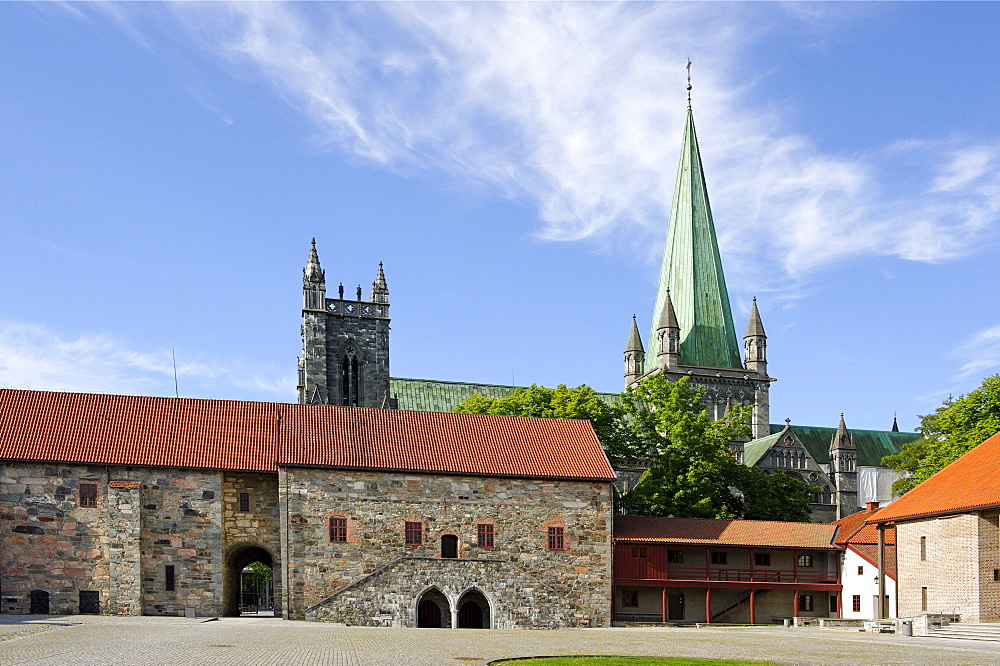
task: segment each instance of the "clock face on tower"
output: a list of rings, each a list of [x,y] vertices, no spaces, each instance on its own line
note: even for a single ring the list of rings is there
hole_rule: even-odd
[[[356,307],[352,304],[346,304],[344,307],[345,312],[349,314],[354,312],[355,308]]]

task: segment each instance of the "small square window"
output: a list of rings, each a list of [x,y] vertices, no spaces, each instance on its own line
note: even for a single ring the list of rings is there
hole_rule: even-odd
[[[801,611],[813,611],[813,595],[799,595],[798,608]]]
[[[557,551],[565,550],[564,533],[564,527],[548,527],[548,550]]]
[[[175,591],[175,565],[165,565],[165,591]]]
[[[239,498],[239,512],[250,512],[250,497],[249,493],[240,493]]]
[[[633,559],[646,559],[647,555],[646,547],[639,547],[633,546],[631,550],[631,555]]]
[[[477,546],[484,548],[494,548],[494,524],[477,524]]]
[[[624,590],[622,593],[622,607],[631,608],[637,608],[639,605],[638,594],[638,590]]]
[[[331,517],[329,521],[329,541],[335,543],[345,543],[348,541],[347,528],[347,519],[342,517]]]
[[[852,595],[852,612],[861,612],[861,595]]]
[[[864,575],[864,566],[860,564],[857,568],[857,575]]]
[[[727,552],[711,552],[711,564],[723,565],[727,564],[728,554]]]
[[[79,506],[84,507],[97,507],[97,484],[81,483],[79,487]]]
[[[414,521],[405,521],[405,543],[408,545],[421,545],[423,542],[423,529],[422,522]]]
[[[771,562],[770,553],[755,553],[754,557],[754,561],[755,565],[760,566],[770,566]]]
[[[673,550],[668,550],[668,563],[684,563],[683,551]]]
[[[811,568],[813,565],[813,560],[812,555],[798,555],[798,567],[807,568]]]

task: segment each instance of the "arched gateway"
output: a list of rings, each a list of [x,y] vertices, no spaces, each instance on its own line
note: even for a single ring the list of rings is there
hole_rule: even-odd
[[[273,558],[269,551],[257,544],[243,544],[235,546],[229,550],[225,558],[223,576],[223,616],[231,617],[240,616],[242,603],[241,594],[241,574],[246,566],[254,562],[259,562],[269,567],[274,571],[274,563]],[[275,591],[277,594],[277,580],[275,580]],[[275,615],[279,614],[275,608]]]

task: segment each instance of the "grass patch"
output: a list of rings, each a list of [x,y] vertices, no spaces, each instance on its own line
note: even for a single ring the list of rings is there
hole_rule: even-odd
[[[753,664],[759,666],[780,666],[772,662],[755,662],[736,660],[680,658],[610,656],[589,656],[571,657],[546,657],[523,659],[509,659],[490,662],[491,666],[740,666]]]

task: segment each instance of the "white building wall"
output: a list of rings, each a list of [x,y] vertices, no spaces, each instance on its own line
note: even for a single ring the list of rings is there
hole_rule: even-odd
[[[877,574],[878,570],[876,566],[870,563],[849,547],[844,554],[842,574],[842,617],[846,619],[876,619],[876,602],[878,593]],[[886,594],[889,599],[889,617],[897,617],[896,594],[896,581],[886,576]],[[861,605],[860,612],[853,611],[853,600],[855,595],[860,596]]]

